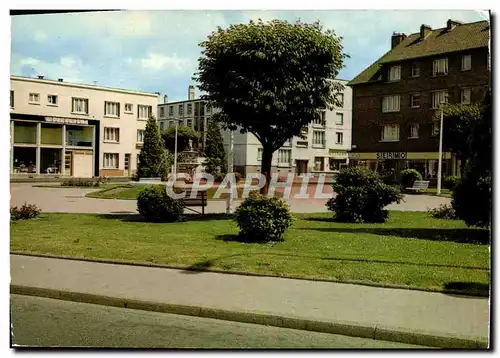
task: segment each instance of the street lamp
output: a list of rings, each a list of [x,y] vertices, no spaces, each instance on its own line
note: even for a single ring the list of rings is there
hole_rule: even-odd
[[[231,129],[229,134],[228,153],[228,167],[228,174],[233,172],[233,141],[234,135],[232,130]],[[229,195],[227,196],[226,203],[226,214],[231,214],[232,210],[233,192],[231,180],[229,180],[228,183],[229,191]]]
[[[444,103],[443,101],[440,105],[440,116],[439,147],[438,167],[437,190],[437,195],[441,195],[441,187],[442,167],[442,155],[443,133],[443,121],[444,113],[443,115],[444,109]]]
[[[174,164],[173,173],[174,181],[176,180],[177,164],[177,152],[178,134],[178,124],[180,119],[176,119],[175,134],[174,160]]]

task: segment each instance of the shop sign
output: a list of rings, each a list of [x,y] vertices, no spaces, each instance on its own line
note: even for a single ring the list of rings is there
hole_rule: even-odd
[[[352,152],[348,153],[348,158],[351,159],[359,159],[360,157],[360,153],[355,153]]]
[[[342,159],[347,158],[348,155],[347,152],[343,151],[329,149],[329,154],[331,157],[342,158]]]
[[[46,122],[63,124],[75,124],[88,125],[88,120],[84,119],[65,118],[51,117],[45,117],[45,120]]]
[[[406,159],[407,157],[407,153],[405,152],[377,152],[376,157],[378,159]]]

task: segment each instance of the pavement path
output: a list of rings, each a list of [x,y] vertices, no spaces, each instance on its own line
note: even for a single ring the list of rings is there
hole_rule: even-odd
[[[421,349],[426,347],[368,339],[274,327],[252,324],[178,315],[71,302],[31,296],[11,295],[12,344],[35,347],[152,348],[327,348],[416,348]]]
[[[162,268],[122,265],[18,255],[11,255],[11,284],[16,285],[98,295],[152,302],[160,302],[250,313],[268,314],[324,322],[342,322],[346,324],[375,328],[375,332],[383,328],[422,332],[433,335],[451,335],[479,338],[486,341],[489,333],[489,299],[476,297],[461,297],[437,293],[399,289],[393,289],[327,282],[224,274],[208,272],[197,272]]]
[[[35,204],[41,208],[43,212],[97,213],[110,214],[136,213],[136,200],[101,199],[89,198],[85,197],[86,194],[97,189],[63,188],[55,188],[35,187],[30,183],[13,183],[11,186],[11,205],[15,205],[19,206],[25,203]],[[403,202],[399,204],[392,204],[387,207],[390,210],[417,211],[425,211],[429,208],[434,208],[442,204],[450,203],[450,199],[445,197],[432,196],[428,195],[406,195]],[[328,212],[325,204],[328,199],[295,199],[291,198],[287,200],[293,212],[300,213]],[[205,209],[206,213],[224,213],[226,209],[226,202],[223,200],[217,201],[211,199]],[[311,197],[315,189],[312,188],[307,190]],[[236,201],[233,205],[237,207],[242,201]],[[293,190],[292,196],[296,193]]]

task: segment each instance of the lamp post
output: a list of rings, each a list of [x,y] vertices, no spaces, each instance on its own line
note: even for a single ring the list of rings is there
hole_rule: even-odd
[[[228,157],[228,167],[228,174],[233,172],[233,137],[234,135],[232,130],[231,129],[229,134]],[[233,192],[231,180],[228,181],[229,195],[227,196],[226,203],[226,214],[231,214],[232,210]]]
[[[444,113],[443,115],[444,107],[444,103],[441,103],[440,110],[440,121],[439,142],[439,149],[438,166],[437,191],[437,195],[441,195],[441,187],[442,167],[442,155],[443,133],[443,121]]]
[[[174,181],[176,180],[177,164],[177,151],[178,133],[178,125],[179,119],[176,119],[175,133],[174,156],[174,164],[173,173]]]

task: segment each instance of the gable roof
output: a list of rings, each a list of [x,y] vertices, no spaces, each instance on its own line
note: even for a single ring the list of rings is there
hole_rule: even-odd
[[[420,40],[420,33],[415,33],[408,36],[397,46],[389,51],[348,83],[348,85],[352,85],[370,82],[377,73],[382,64],[442,54],[446,53],[462,51],[477,48],[488,47],[490,38],[490,25],[488,21],[480,21],[478,22],[457,25],[453,30],[449,31],[445,28],[432,30],[424,40]]]

